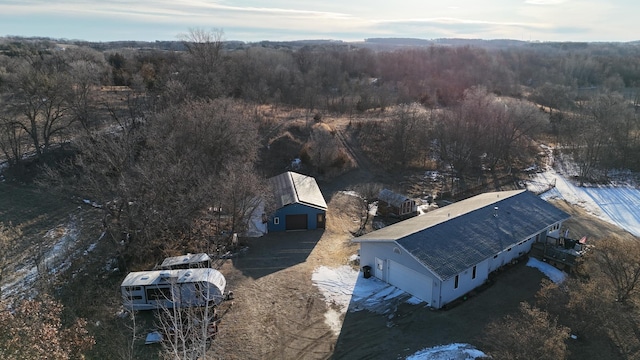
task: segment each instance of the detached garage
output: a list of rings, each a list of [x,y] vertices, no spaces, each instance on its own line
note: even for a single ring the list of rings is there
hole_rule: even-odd
[[[324,228],[326,220],[326,212],[327,206],[323,196],[314,178],[309,176],[293,172],[287,172],[268,179],[273,190],[274,198],[277,209],[269,219],[268,224],[268,231],[274,231],[303,230]]]
[[[547,242],[547,237],[558,238],[562,223],[568,219],[569,215],[531,193],[523,190],[485,193],[392,225],[352,240],[360,244],[360,264],[373,268],[372,275],[413,295],[435,308],[440,308],[485,283],[491,272],[529,252],[534,242]]]

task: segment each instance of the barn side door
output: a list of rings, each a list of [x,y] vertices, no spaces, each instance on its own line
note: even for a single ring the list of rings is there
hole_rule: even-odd
[[[325,214],[323,213],[318,213],[317,216],[317,226],[315,226],[319,229],[324,229],[325,227]]]

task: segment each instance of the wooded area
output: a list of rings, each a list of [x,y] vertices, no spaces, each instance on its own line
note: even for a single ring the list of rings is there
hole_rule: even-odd
[[[115,246],[120,270],[139,267],[176,250],[216,252],[230,234],[242,232],[258,196],[266,194],[264,179],[281,171],[295,158],[300,158],[312,174],[329,177],[339,169],[346,171],[352,165],[334,128],[322,126],[323,115],[348,119],[348,129],[373,165],[387,171],[436,170],[458,180],[461,193],[472,186],[464,179],[490,175],[513,175],[536,163],[540,141],[551,143],[578,163],[580,184],[606,181],[613,170],[640,171],[640,47],[630,43],[520,43],[501,46],[430,46],[378,50],[352,43],[321,43],[286,46],[276,43],[239,44],[225,42],[222,30],[207,31],[196,29],[183,35],[176,49],[108,47],[103,44],[57,42],[51,39],[0,39],[0,164],[7,182],[30,183],[95,202],[103,213],[102,226]],[[638,332],[636,297],[637,269],[617,269],[614,264],[638,262],[640,254],[634,247],[623,260],[613,246],[595,255],[602,277],[610,280],[606,296],[593,306],[618,313],[621,319],[599,315],[597,324],[616,327],[607,332],[623,358],[637,357],[640,347],[628,334]],[[569,331],[559,322],[579,322],[523,304],[521,317],[565,339]],[[570,283],[569,290],[548,288],[541,296],[587,293],[595,285],[590,278]],[[1,248],[17,238],[9,224],[0,224],[0,262],[5,253]],[[305,114],[306,125],[290,124],[271,114],[295,111]],[[589,316],[586,300],[578,305],[573,299],[555,305]],[[489,329],[497,334],[523,319],[509,318]],[[84,333],[82,322],[63,332],[59,340]],[[93,339],[69,343],[83,351],[91,347]],[[514,355],[487,341],[497,357]],[[554,355],[567,356],[564,344],[554,344]],[[9,322],[31,310],[26,307],[6,318]],[[617,277],[632,270],[631,279]],[[363,208],[369,210],[369,199],[364,199]]]

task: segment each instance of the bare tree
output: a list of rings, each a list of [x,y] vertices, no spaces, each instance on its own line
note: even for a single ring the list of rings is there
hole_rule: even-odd
[[[70,72],[72,84],[69,95],[69,109],[71,114],[81,125],[86,132],[90,134],[90,126],[95,117],[93,113],[96,105],[95,93],[100,80],[100,77],[103,70],[97,63],[85,60],[75,60],[70,65]]]
[[[512,163],[513,157],[521,149],[527,149],[527,142],[536,137],[545,129],[549,123],[548,116],[532,104],[521,100],[507,99],[494,99],[490,107],[488,116],[484,119],[488,122],[487,133],[483,135],[487,140],[485,147],[488,161],[488,165],[493,171],[500,161],[506,167],[510,167]]]
[[[341,149],[341,143],[336,137],[335,131],[327,125],[323,123],[319,123],[312,126],[310,137],[303,150],[302,160],[310,162],[314,166],[316,171],[321,174],[325,173],[335,164],[337,159],[342,156]]]
[[[385,147],[391,161],[403,168],[407,166],[412,160],[419,159],[423,157],[420,151],[426,151],[429,146],[424,146],[423,141],[427,138],[426,134],[429,129],[428,115],[420,105],[415,103],[408,105],[401,105],[395,110],[390,119],[386,122],[385,126],[388,142]]]
[[[222,55],[224,33],[222,29],[214,29],[210,31],[199,28],[191,28],[188,33],[179,36],[187,50],[186,67],[181,71],[185,82],[192,93],[199,98],[215,98],[225,94],[225,86],[224,81],[225,73]]]
[[[626,302],[637,293],[637,288],[640,282],[640,242],[636,241],[623,241],[619,239],[610,238],[599,241],[595,251],[594,259],[604,274],[614,290],[616,301],[622,302]]]
[[[544,311],[523,302],[520,306],[519,312],[515,315],[508,315],[502,319],[494,321],[487,326],[481,340],[484,347],[483,350],[491,357],[497,359],[520,359],[525,360],[546,359],[551,360],[567,358],[568,352],[566,341],[569,337],[569,329],[557,323],[557,320]]]
[[[596,170],[605,169],[609,166],[621,165],[619,159],[624,159],[625,164],[628,157],[621,154],[619,150],[629,152],[632,138],[635,134],[634,119],[627,104],[621,96],[614,94],[600,94],[582,102],[577,111],[573,115],[566,118],[565,125],[562,130],[564,142],[568,144],[571,152],[579,168],[580,185],[594,177]]]
[[[25,143],[27,139],[26,133],[23,128],[19,123],[13,120],[11,116],[0,114],[0,147],[10,166],[11,165],[15,165],[22,159],[25,149]]]
[[[375,214],[372,213],[381,190],[383,188],[381,184],[373,183],[356,184],[352,189],[358,196],[360,205],[358,208],[360,212],[360,225],[358,229],[353,235],[358,236],[365,234],[370,220]]]
[[[267,182],[259,178],[254,168],[249,164],[229,164],[223,172],[218,185],[220,201],[222,212],[230,216],[229,227],[230,234],[244,232],[247,228],[249,219],[254,211],[260,204],[268,193],[267,188]]]
[[[166,295],[164,305],[159,308],[156,313],[156,319],[163,337],[164,358],[173,360],[178,359],[186,360],[205,359],[210,359],[207,352],[211,342],[217,333],[219,321],[215,301],[207,301],[203,306],[195,306],[192,301],[198,302],[202,299],[211,299],[210,287],[196,282],[191,288],[173,283],[170,290]]]
[[[49,56],[24,61],[16,74],[10,78],[9,85],[11,92],[8,102],[12,116],[12,120],[9,124],[13,126],[18,126],[28,135],[31,140],[34,152],[39,156],[48,151],[54,140],[62,141],[60,137],[68,130],[75,121],[74,117],[70,116],[68,99],[68,95],[71,90],[71,83],[66,75],[64,60],[50,54]]]
[[[476,137],[480,132],[476,125],[466,121],[458,109],[454,109],[451,111],[444,111],[437,114],[434,119],[433,137],[435,141],[436,147],[435,151],[438,155],[440,160],[447,166],[452,166],[455,172],[459,175],[463,173],[471,166],[475,163],[477,164],[480,154],[476,145]]]

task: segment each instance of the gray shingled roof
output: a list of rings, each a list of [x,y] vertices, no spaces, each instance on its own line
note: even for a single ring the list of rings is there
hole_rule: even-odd
[[[407,200],[409,198],[401,194],[395,193],[392,191],[388,189],[382,189],[379,194],[378,199],[383,201],[393,206],[399,207]]]
[[[276,208],[280,208],[290,204],[299,203],[326,210],[327,205],[321,192],[314,178],[313,177],[293,172],[286,172],[269,179],[274,193],[274,197],[276,204]]]
[[[485,193],[430,212],[424,215],[406,220],[354,239],[355,242],[395,242],[403,248],[443,280],[447,279],[487,259],[550,226],[569,218],[568,214],[560,210],[528,191],[527,190]]]

